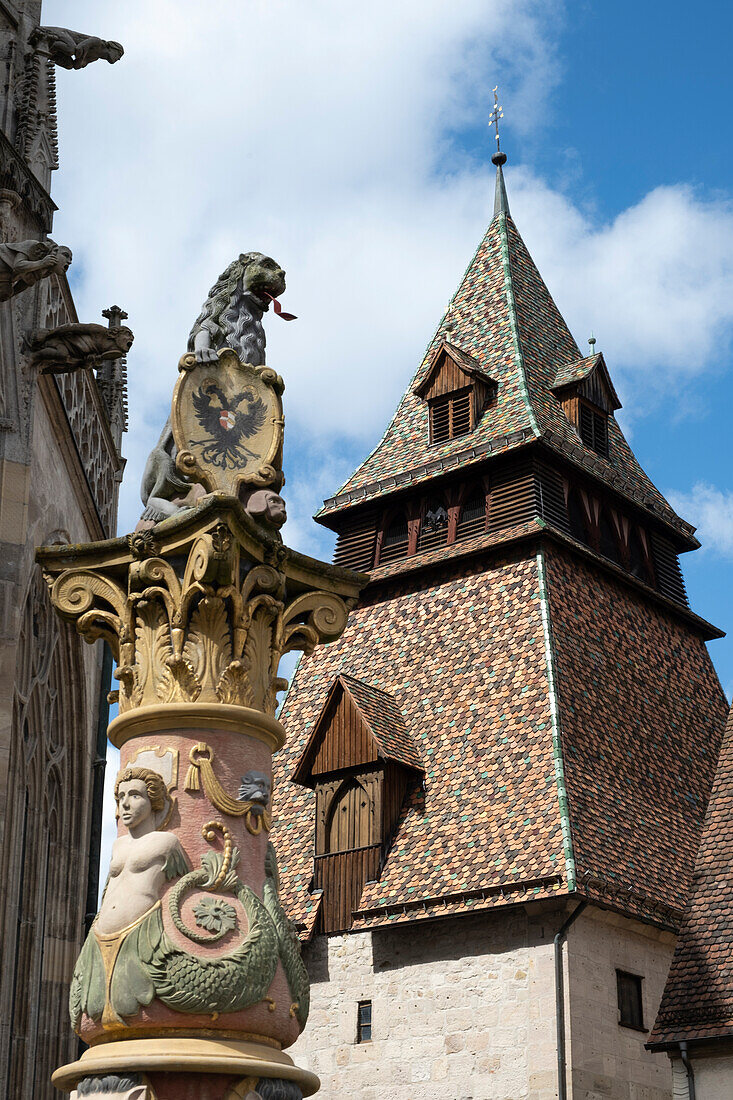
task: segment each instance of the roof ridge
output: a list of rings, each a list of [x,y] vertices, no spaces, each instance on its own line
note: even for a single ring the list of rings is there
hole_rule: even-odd
[[[507,231],[507,222],[510,217],[507,211],[500,211],[495,217],[499,225],[502,263],[504,271],[504,286],[506,295],[509,320],[515,356],[515,363],[518,371],[520,382],[519,389],[528,414],[531,429],[536,437],[540,437],[542,433],[539,427],[530,395],[520,338],[513,282],[511,260]]]

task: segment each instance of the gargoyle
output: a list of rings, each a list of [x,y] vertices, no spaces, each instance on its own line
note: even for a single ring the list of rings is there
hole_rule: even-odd
[[[34,43],[44,39],[47,43],[50,57],[55,64],[67,69],[81,69],[98,60],[103,59],[114,65],[125,53],[121,44],[112,40],[103,40],[95,36],[58,27],[38,27],[34,35]]]
[[[189,336],[188,351],[194,352],[199,362],[216,361],[219,349],[231,346],[242,360],[255,366],[264,365],[266,340],[261,318],[271,302],[285,291],[285,271],[272,259],[256,251],[242,254],[228,266],[211,289]],[[142,479],[141,496],[145,508],[141,520],[147,527],[193,505],[191,482],[176,471],[176,449],[169,419],[155,447],[148,458]],[[284,521],[284,501],[275,494],[271,494],[280,504],[255,502],[252,514],[261,522],[277,529]]]
[[[30,334],[27,341],[35,365],[42,367],[42,373],[62,374],[86,368],[96,368],[102,361],[118,359],[126,354],[132,344],[134,337],[132,331],[126,326],[111,328],[95,323],[68,323],[53,329],[41,329]]]
[[[43,279],[55,273],[62,274],[67,270],[72,260],[72,253],[67,247],[58,245],[49,239],[44,241],[30,240],[0,243],[0,301],[6,301]]]

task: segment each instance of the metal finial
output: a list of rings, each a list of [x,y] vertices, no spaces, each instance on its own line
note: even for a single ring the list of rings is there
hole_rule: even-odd
[[[591,333],[588,342],[591,350],[591,354],[594,354],[595,352],[596,339],[592,331]]]
[[[498,95],[497,97],[498,86],[493,88],[494,105],[489,117],[489,128],[494,125],[497,149],[490,159],[495,165],[500,166],[506,163],[506,154],[501,151],[500,144],[499,122],[504,117],[503,112],[503,108],[498,102]]]

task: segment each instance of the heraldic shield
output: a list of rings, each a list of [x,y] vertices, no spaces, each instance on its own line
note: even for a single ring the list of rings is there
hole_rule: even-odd
[[[221,491],[237,497],[241,486],[271,487],[278,492],[284,480],[281,468],[284,424],[281,397],[284,387],[282,379],[273,369],[241,362],[233,350],[226,348],[218,351],[218,361],[198,362],[194,353],[184,354],[179,363],[179,376],[173,395],[171,421],[177,452],[176,466],[180,473],[205,487],[208,492]]]

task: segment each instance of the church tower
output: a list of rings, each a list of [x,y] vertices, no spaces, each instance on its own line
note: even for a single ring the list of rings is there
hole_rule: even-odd
[[[339,534],[334,560],[371,576],[341,640],[301,659],[281,714],[291,737],[277,768],[276,841],[291,915],[299,924],[313,984],[312,1018],[294,1053],[322,1078],[324,1100],[341,1097],[549,1098],[594,1095],[669,1100],[673,1092],[669,1060],[644,1047],[659,1004],[688,892],[726,717],[727,705],[704,642],[721,635],[688,605],[677,555],[698,547],[693,528],[676,514],[636,461],[615,417],[620,404],[603,354],[581,354],[511,218],[503,173],[506,156],[497,151],[494,216],[381,442],[315,518]]]

